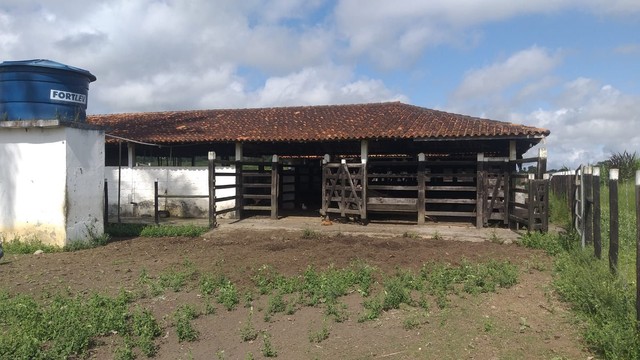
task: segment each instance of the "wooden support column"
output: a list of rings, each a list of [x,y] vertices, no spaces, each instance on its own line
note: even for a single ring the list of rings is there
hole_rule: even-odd
[[[601,217],[600,194],[600,167],[594,167],[592,174],[593,214],[593,230],[594,252],[596,258],[601,259],[602,246],[601,237]]]
[[[216,186],[215,165],[216,153],[212,151],[208,151],[208,185],[209,205],[208,209],[209,221],[209,228],[212,229],[217,226],[216,211],[216,199],[215,190]]]
[[[515,162],[517,159],[517,152],[516,141],[514,140],[510,140],[509,143],[509,171],[514,172],[516,172],[516,166]]]
[[[361,187],[362,185],[361,199],[362,203],[361,208],[361,219],[365,224],[368,216],[367,211],[367,192],[368,178],[367,174],[369,149],[369,143],[366,139],[361,141],[361,163],[363,164],[362,171],[362,176]]]
[[[485,186],[484,175],[484,153],[477,153],[477,185],[476,208],[476,227],[479,229],[484,227],[484,223],[483,219],[484,215],[484,195],[486,190],[484,184]]]
[[[242,163],[243,157],[243,147],[241,142],[235,142],[235,160],[236,182],[236,204],[235,219],[241,219],[243,210],[244,203],[243,196],[244,189],[243,188]]]
[[[103,225],[104,229],[106,229],[108,225],[109,222],[108,215],[109,204],[108,199],[108,185],[106,177],[104,180],[104,189],[103,187],[104,193],[104,204]]]
[[[275,221],[278,217],[278,200],[279,180],[278,170],[279,166],[277,154],[272,156],[271,171],[271,219]]]
[[[154,220],[156,225],[160,224],[159,223],[159,219],[158,202],[159,201],[158,194],[159,194],[158,187],[158,179],[155,179],[154,184]]]
[[[547,149],[545,148],[541,148],[540,147],[538,156],[537,173],[537,179],[543,179],[544,174],[546,173],[547,163]]]
[[[418,186],[417,209],[417,214],[418,218],[417,220],[418,224],[425,224],[425,216],[426,208],[425,210],[426,194],[426,185],[425,187],[426,178],[425,173],[426,167],[425,165],[426,157],[424,153],[418,153],[418,159],[417,178]]]
[[[325,154],[322,161],[321,175],[321,191],[322,195],[321,204],[321,208],[320,212],[323,217],[328,217],[327,211],[332,194],[326,195],[327,188],[325,176],[325,172],[326,170],[324,165],[328,164],[330,162],[331,158],[329,154]]]

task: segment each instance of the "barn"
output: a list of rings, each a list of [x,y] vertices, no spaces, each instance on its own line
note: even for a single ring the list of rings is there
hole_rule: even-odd
[[[215,164],[228,166],[232,172],[215,173],[214,180],[225,176],[233,179],[234,194],[213,202],[234,200],[228,210],[240,217],[262,212],[276,219],[293,211],[366,220],[403,216],[420,224],[430,221],[460,220],[473,222],[479,227],[495,224],[523,224],[532,230],[546,228],[548,184],[542,179],[546,164],[546,151],[542,150],[535,157],[523,158],[526,152],[550,134],[550,130],[440,111],[398,102],[361,104],[131,113],[88,116],[87,123],[105,128],[106,137],[105,158],[106,166],[145,167],[171,166],[194,167],[207,164],[209,152],[215,152]],[[523,164],[533,165],[538,171],[533,174],[522,174]]]

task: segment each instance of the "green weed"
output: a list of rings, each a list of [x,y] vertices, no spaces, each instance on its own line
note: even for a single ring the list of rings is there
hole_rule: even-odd
[[[312,329],[309,330],[309,341],[312,343],[319,343],[329,338],[330,332],[328,325],[327,327],[326,321],[323,321],[323,324],[321,328],[316,330]]]
[[[199,336],[199,332],[193,328],[191,321],[197,318],[198,314],[194,307],[188,304],[185,304],[178,307],[173,314],[174,324],[176,328],[177,335],[180,342],[185,341],[192,342],[197,340]]]
[[[5,253],[10,254],[33,254],[36,250],[41,250],[46,253],[61,252],[62,248],[53,245],[49,245],[42,243],[42,241],[35,238],[31,238],[25,239],[18,237],[16,237],[9,241],[3,238],[0,233],[0,238],[3,242],[2,246]]]
[[[254,327],[252,323],[252,319],[253,311],[251,310],[244,325],[241,327],[240,332],[241,337],[242,341],[246,342],[247,341],[252,341],[256,339],[259,333],[258,332]]]
[[[261,351],[264,357],[277,357],[277,352],[273,346],[271,342],[271,335],[264,331],[263,336],[263,344],[261,348]]]
[[[140,232],[139,236],[146,237],[198,237],[210,230],[206,227],[193,225],[148,225],[143,228]]]
[[[233,310],[239,302],[239,297],[238,292],[235,286],[232,282],[228,280],[218,288],[217,302],[221,304],[229,311]]]

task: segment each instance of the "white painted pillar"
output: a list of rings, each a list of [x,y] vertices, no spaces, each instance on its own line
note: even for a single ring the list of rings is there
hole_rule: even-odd
[[[368,159],[368,155],[369,151],[368,146],[368,140],[361,140],[361,162],[364,164],[366,164]]]
[[[236,142],[235,145],[235,161],[242,161],[243,155],[243,144],[240,142]]]
[[[135,152],[135,143],[129,142],[127,143],[128,153],[128,166],[129,168],[133,168],[135,165],[135,157],[136,159]]]

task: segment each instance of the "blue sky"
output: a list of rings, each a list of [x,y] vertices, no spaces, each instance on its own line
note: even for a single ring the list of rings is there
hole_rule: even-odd
[[[0,60],[45,58],[88,69],[99,78],[91,85],[88,113],[99,113],[376,102],[398,100],[424,107],[548,128],[552,131],[543,146],[548,147],[550,167],[575,167],[582,163],[597,162],[620,150],[640,151],[640,0],[541,0],[524,2],[508,0],[391,1],[375,0],[276,0],[270,1],[248,0],[111,0],[97,1],[75,0],[4,0],[0,5]]]

